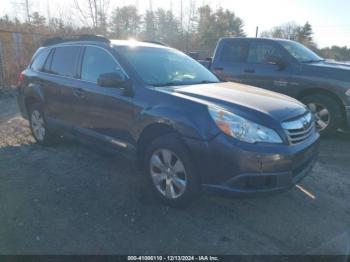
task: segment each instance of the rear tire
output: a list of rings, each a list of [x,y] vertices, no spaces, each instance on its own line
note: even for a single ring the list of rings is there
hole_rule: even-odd
[[[31,105],[28,111],[29,115],[29,122],[31,131],[36,142],[42,145],[52,145],[57,143],[59,138],[59,137],[56,133],[52,131],[48,125],[41,105],[39,104],[33,104],[35,105]]]
[[[146,151],[144,161],[144,171],[152,188],[154,193],[167,205],[175,207],[187,207],[195,198],[199,192],[199,183],[198,176],[189,153],[182,141],[176,134],[169,134],[158,138],[151,142]]]
[[[328,135],[333,133],[339,128],[341,124],[343,119],[342,115],[342,111],[340,107],[337,102],[333,99],[324,95],[309,95],[302,98],[301,101],[308,106],[311,111],[315,116],[316,120],[316,126],[319,131],[321,135]]]

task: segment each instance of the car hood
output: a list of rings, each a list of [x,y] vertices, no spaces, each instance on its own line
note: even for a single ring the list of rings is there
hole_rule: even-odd
[[[320,62],[305,64],[303,66],[303,71],[306,73],[320,77],[334,79],[342,81],[346,81],[350,82],[350,64],[332,61],[328,61],[326,60]]]
[[[244,117],[258,122],[267,116],[272,118],[279,122],[287,120],[303,114],[307,111],[306,106],[292,98],[281,94],[250,86],[229,82],[223,83],[206,84],[178,87],[174,87],[173,91],[175,94],[195,99],[199,102],[214,106],[219,106],[236,113],[238,113]]]

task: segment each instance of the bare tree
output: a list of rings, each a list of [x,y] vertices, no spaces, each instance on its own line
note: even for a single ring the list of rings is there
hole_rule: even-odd
[[[17,19],[17,14],[19,10],[19,13],[23,14],[24,21],[28,23],[32,22],[31,21],[31,9],[33,5],[33,4],[32,0],[19,0],[21,1],[12,2],[15,13],[15,15]]]
[[[192,34],[195,29],[194,27],[194,23],[196,19],[196,0],[191,0],[189,1],[188,18],[186,32],[186,52],[189,52],[190,46],[190,38]]]
[[[89,26],[93,28],[96,34],[97,33],[105,33],[107,28],[107,11],[109,7],[110,1],[111,0],[74,0],[74,6],[75,8],[78,12],[80,16],[82,22],[85,26]]]

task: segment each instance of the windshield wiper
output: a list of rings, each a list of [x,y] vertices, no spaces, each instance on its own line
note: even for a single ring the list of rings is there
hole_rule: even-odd
[[[151,84],[152,86],[156,87],[160,87],[173,86],[186,85],[189,83],[182,83],[170,82],[166,82],[164,83],[157,83]]]
[[[325,59],[320,59],[314,60],[316,59],[312,60],[306,60],[301,62],[304,63],[313,63],[325,61]]]
[[[204,81],[196,82],[171,82],[159,83],[151,84],[152,86],[157,87],[175,86],[188,85],[206,84],[213,83],[218,83],[218,81],[202,80]]]
[[[219,83],[219,81],[214,81],[206,80],[202,80],[204,81],[193,83],[194,84],[206,84],[215,83]]]

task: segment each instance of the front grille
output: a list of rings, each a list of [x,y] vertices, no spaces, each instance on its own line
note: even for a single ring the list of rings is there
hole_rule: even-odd
[[[311,113],[309,111],[308,113],[295,119],[291,121],[283,122],[282,125],[288,137],[290,144],[297,144],[302,142],[311,136],[315,131],[315,125],[314,120]]]

